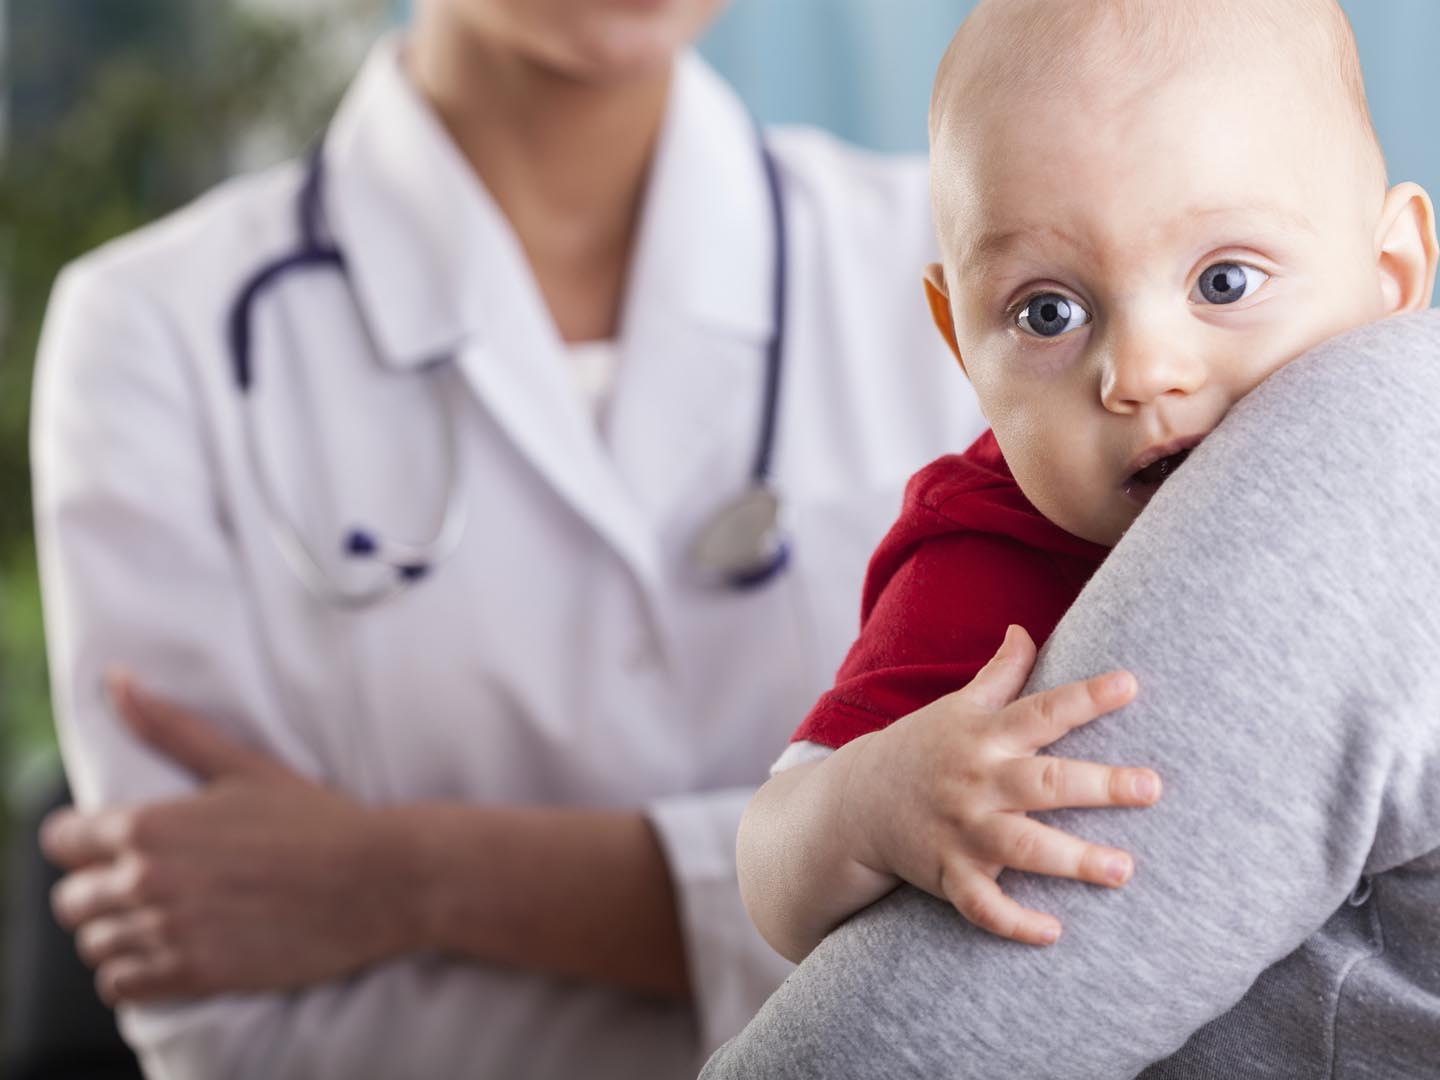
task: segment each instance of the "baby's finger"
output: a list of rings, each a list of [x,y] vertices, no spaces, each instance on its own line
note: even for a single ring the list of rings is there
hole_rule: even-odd
[[[1160,777],[1150,769],[1117,767],[1079,760],[1039,756],[1012,759],[996,767],[994,775],[997,809],[1011,811],[1029,811],[1062,808],[1088,808],[1112,806],[1147,806],[1157,801],[1161,791]]]
[[[1137,687],[1134,677],[1128,672],[1118,671],[1063,686],[1024,698],[1007,708],[997,720],[1004,739],[1020,752],[1029,753],[1049,745],[1070,731],[1129,703],[1135,695]]]
[[[1036,651],[1033,641],[1023,627],[1010,625],[996,653],[959,694],[981,708],[993,710],[1001,709],[1013,702],[1023,688],[1034,663]]]
[[[945,897],[964,918],[982,929],[998,936],[1036,945],[1049,945],[1058,940],[1061,929],[1059,921],[1052,916],[1025,908],[1002,892],[996,881],[974,869],[952,866],[953,872],[944,875],[940,883]]]
[[[1134,862],[1126,852],[1089,843],[1019,814],[992,814],[975,839],[974,846],[979,857],[1017,870],[1049,876],[1073,879],[1110,887],[1118,887],[1127,883],[1134,874]]]

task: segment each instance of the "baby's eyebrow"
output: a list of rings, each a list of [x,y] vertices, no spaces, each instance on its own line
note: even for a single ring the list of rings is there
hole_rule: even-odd
[[[972,242],[964,253],[961,263],[971,265],[983,265],[1019,246],[1030,244],[1057,242],[1072,248],[1079,247],[1079,241],[1059,227],[1048,224],[1038,224],[984,233]]]
[[[1178,214],[1176,218],[1232,217],[1253,222],[1277,223],[1289,229],[1314,233],[1316,231],[1313,222],[1303,213],[1293,208],[1276,204],[1261,204],[1241,207],[1223,207],[1204,206],[1187,208]]]
[[[1063,245],[1074,250],[1083,246],[1079,239],[1054,224],[1035,223],[983,233],[968,245],[960,260],[961,266],[982,267],[1018,247]],[[1214,218],[1228,218],[1243,226],[1264,230],[1266,226],[1273,228],[1277,226],[1287,231],[1316,232],[1313,222],[1297,209],[1277,204],[1261,204],[1236,207],[1206,205],[1185,207],[1175,213],[1169,224],[1180,224]]]

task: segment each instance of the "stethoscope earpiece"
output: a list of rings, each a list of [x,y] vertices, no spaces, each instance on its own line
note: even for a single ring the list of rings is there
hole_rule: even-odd
[[[399,580],[407,584],[417,582],[428,574],[432,565],[426,561],[414,562],[397,561],[394,557],[389,558],[385,557],[385,545],[366,529],[352,529],[347,535],[343,547],[344,552],[348,557],[370,559],[385,563],[394,569]]]

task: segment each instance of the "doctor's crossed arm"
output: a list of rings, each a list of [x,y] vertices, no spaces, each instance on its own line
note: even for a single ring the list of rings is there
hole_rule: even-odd
[[[614,985],[644,994],[689,997],[680,931],[661,853],[642,814],[432,803],[370,807],[302,776],[275,758],[237,743],[196,715],[149,695],[117,672],[107,687],[118,710],[139,740],[191,773],[202,785],[196,795],[167,802],[52,815],[41,833],[46,852],[57,862],[75,870],[57,887],[53,906],[64,924],[78,929],[77,944],[106,1000],[136,1002],[237,991],[285,990],[341,978],[388,959],[428,952]]]

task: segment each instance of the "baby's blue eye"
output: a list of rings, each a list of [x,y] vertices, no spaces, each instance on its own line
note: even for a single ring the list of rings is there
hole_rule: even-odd
[[[1191,300],[1214,305],[1226,305],[1235,303],[1251,295],[1269,279],[1268,274],[1252,266],[1234,263],[1217,263],[1205,269],[1200,276]]]
[[[1045,338],[1053,338],[1085,325],[1091,320],[1089,314],[1076,302],[1054,293],[1045,293],[1033,297],[1020,312],[1017,318],[1017,325],[1024,331],[1034,336]]]

